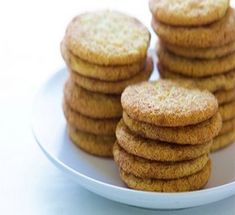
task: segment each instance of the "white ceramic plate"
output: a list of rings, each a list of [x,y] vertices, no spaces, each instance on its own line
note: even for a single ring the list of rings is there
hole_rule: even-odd
[[[35,137],[40,147],[48,159],[52,161],[57,167],[69,175],[82,186],[95,193],[109,199],[119,202],[140,207],[156,209],[174,209],[192,207],[206,204],[220,200],[235,194],[235,144],[212,155],[213,165],[212,174],[208,184],[203,190],[193,192],[173,193],[168,193],[146,192],[128,189],[120,180],[117,167],[111,159],[98,158],[85,153],[71,143],[66,133],[66,125],[61,106],[62,104],[63,85],[68,74],[65,69],[56,73],[42,88],[37,97],[33,107],[33,115],[32,124]]]

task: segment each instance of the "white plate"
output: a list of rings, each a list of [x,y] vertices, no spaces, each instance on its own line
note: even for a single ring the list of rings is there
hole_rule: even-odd
[[[111,159],[98,158],[85,153],[72,144],[66,133],[66,125],[61,106],[62,104],[63,85],[67,76],[66,70],[61,70],[54,75],[42,88],[37,97],[33,107],[33,115],[32,124],[35,137],[40,147],[50,161],[56,165],[60,169],[69,175],[82,186],[95,193],[109,199],[119,202],[140,207],[156,209],[174,209],[192,207],[206,204],[220,200],[235,194],[235,144],[212,155],[213,164],[212,173],[208,184],[203,190],[192,192],[172,193],[145,192],[128,189],[120,180],[117,167]]]

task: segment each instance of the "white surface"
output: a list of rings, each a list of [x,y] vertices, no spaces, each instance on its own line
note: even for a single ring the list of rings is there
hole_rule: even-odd
[[[212,174],[208,183],[205,189],[199,191],[173,194],[171,193],[159,193],[135,191],[127,188],[121,181],[118,173],[118,169],[114,162],[110,159],[95,157],[88,154],[77,148],[68,138],[66,130],[66,124],[61,106],[63,99],[63,87],[64,83],[67,78],[67,70],[61,70],[51,77],[48,81],[42,88],[40,92],[37,96],[33,108],[32,125],[34,133],[40,147],[48,158],[62,171],[70,175],[73,179],[86,188],[100,195],[113,200],[135,206],[156,209],[172,209],[187,208],[202,205],[220,200],[227,197],[235,194],[235,161],[234,157],[235,149],[235,144],[230,147],[220,151],[211,155],[212,161]],[[157,74],[152,75],[156,77]]]
[[[171,214],[182,215],[199,214],[230,214],[235,214],[235,197],[231,198],[206,206],[177,211],[153,211],[130,207],[107,200],[83,189],[47,161],[35,142],[30,129],[30,116],[33,98],[37,90],[48,77],[64,65],[59,53],[59,43],[63,35],[66,24],[77,13],[95,8],[110,7],[124,10],[140,18],[145,24],[149,24],[150,17],[145,0],[141,0],[133,4],[131,0],[97,0],[66,0],[54,1],[42,0],[38,1],[26,0],[9,0],[0,2],[0,103],[0,120],[1,124],[0,139],[0,214],[47,215],[76,214],[129,214],[161,214],[166,215]]]

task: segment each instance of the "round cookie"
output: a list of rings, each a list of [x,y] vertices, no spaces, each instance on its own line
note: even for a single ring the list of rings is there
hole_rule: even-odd
[[[112,151],[113,145],[116,139],[115,136],[105,136],[95,135],[88,133],[80,131],[70,126],[68,126],[68,134],[72,142],[78,146],[83,150],[89,153],[97,156],[108,157],[112,157]]]
[[[219,58],[209,60],[205,60],[191,59],[178,56],[171,53],[165,49],[161,47],[160,46],[157,52],[158,54],[159,61],[162,65],[170,70],[180,74],[192,77],[204,77],[214,75],[222,74],[231,70],[235,68],[235,52],[229,55]]]
[[[210,59],[219,58],[227,55],[230,54],[235,51],[235,41],[232,42],[219,47],[205,48],[191,48],[173,45],[168,43],[165,43],[161,42],[161,46],[162,45],[169,51],[175,54],[180,56],[189,58],[206,59]]]
[[[137,177],[143,178],[164,179],[173,179],[180,178],[194,174],[199,171],[205,166],[209,159],[207,154],[201,156],[195,159],[189,161],[175,162],[160,162],[147,160],[130,154],[124,150],[115,142],[113,149],[113,153],[114,159],[120,168],[127,173],[134,175]]]
[[[213,152],[223,148],[231,144],[235,141],[235,131],[233,130],[230,131],[222,135],[220,135],[213,140],[213,143],[211,147],[211,151]]]
[[[148,80],[152,72],[153,68],[153,64],[152,59],[151,57],[147,57],[146,66],[144,69],[134,76],[129,79],[113,82],[103,81],[82,76],[77,73],[72,71],[70,72],[71,78],[72,80],[82,87],[90,91],[91,91],[108,94],[121,94],[126,87],[132,84],[138,83],[139,82]]]
[[[224,105],[219,106],[219,111],[221,115],[223,121],[225,121],[229,120],[233,118],[235,118],[235,101],[232,101],[232,102],[224,104]]]
[[[203,26],[197,27],[191,28],[193,27],[177,27],[164,24],[156,20],[152,19],[152,26],[154,30],[158,35],[165,43],[169,43],[175,45],[186,47],[202,48],[217,47],[222,46],[235,41],[235,11],[233,8],[229,8],[225,16],[220,20],[211,24]]]
[[[179,0],[174,1],[170,0],[149,0],[149,6],[150,10],[155,19],[161,22],[169,25],[178,26],[196,26],[205,25],[216,21],[222,18],[225,14],[229,6],[229,0],[216,0],[218,1],[210,0],[203,1],[183,0],[185,1]]]
[[[124,123],[122,119],[117,125],[116,134],[117,139],[119,144],[123,149],[129,153],[149,160],[162,161],[180,161],[193,159],[198,157],[209,152],[212,142],[212,141],[203,144],[191,145],[182,145],[164,142],[155,140],[147,139],[137,135],[130,131]]]
[[[155,125],[138,121],[131,118],[123,111],[123,119],[128,128],[135,133],[142,136],[142,137],[174,143],[181,144],[190,144],[195,145],[204,143],[212,140],[216,136],[217,136],[220,131],[222,126],[222,122],[220,114],[218,113],[209,119],[205,121],[195,125],[184,126],[178,127],[167,127],[155,126]]]
[[[212,94],[207,91],[203,91],[195,88],[184,87],[176,82],[168,80],[156,80],[158,81],[145,82],[130,86],[126,88],[122,94],[121,99],[122,106],[125,112],[133,119],[148,123],[154,124],[158,126],[162,126],[173,127],[191,125],[199,123],[208,119],[212,117],[216,113],[218,108],[218,104],[216,98]]]
[[[211,171],[211,163],[212,162],[208,161],[204,168],[200,171],[192,175],[177,179],[172,179],[168,180],[158,179],[140,178],[133,175],[125,172],[121,169],[120,170],[120,174],[121,178],[127,186],[133,189],[146,191],[165,192],[180,192],[191,191],[200,189],[205,186],[209,178]]]
[[[231,102],[234,100],[235,100],[235,88],[234,88],[230,90],[221,90],[214,93],[214,94],[217,99],[219,104],[223,104]]]
[[[233,70],[229,72],[217,75],[210,76],[206,77],[196,78],[190,77],[176,73],[172,71],[171,71],[162,65],[163,64],[158,63],[158,70],[162,78],[171,79],[190,86],[194,86],[199,88],[202,89],[206,89],[210,91],[211,92],[222,91],[234,89],[235,85],[235,70]]]
[[[69,68],[73,71],[83,76],[97,79],[107,81],[115,81],[122,80],[130,78],[135,75],[139,72],[144,69],[146,59],[143,60],[139,62],[132,64],[116,66],[105,66],[93,64],[87,62],[74,55],[69,51],[66,48],[63,42],[61,44],[61,52],[64,59]]]
[[[68,124],[81,131],[86,132],[97,135],[115,135],[115,131],[117,123],[119,122],[120,118],[102,119],[94,119],[83,115],[78,112],[75,111],[70,108],[69,105],[64,102],[63,107],[65,117],[68,123]]]
[[[122,65],[135,63],[143,60],[146,56],[146,52],[148,48],[150,39],[150,34],[148,30],[140,21],[135,18],[131,17],[119,12],[106,10],[104,11],[99,11],[87,13],[84,13],[74,18],[70,23],[67,28],[65,36],[65,43],[67,48],[75,55],[88,62],[103,65]]]
[[[224,134],[232,130],[234,130],[235,132],[235,118],[228,120],[223,122],[222,128],[219,134],[220,135]]]
[[[77,111],[84,115],[89,117],[101,119],[106,118],[117,118],[122,116],[122,109],[120,100],[120,96],[102,94],[90,92],[80,87],[70,80],[68,80],[65,85],[64,90],[64,96],[65,100],[73,110]]]

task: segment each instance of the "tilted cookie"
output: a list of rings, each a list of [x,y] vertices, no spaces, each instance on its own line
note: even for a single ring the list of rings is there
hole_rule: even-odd
[[[206,154],[194,159],[188,161],[174,162],[163,162],[153,161],[141,158],[128,153],[123,149],[116,143],[115,143],[113,148],[113,152],[114,160],[122,170],[126,172],[141,178],[167,179],[173,179],[180,178],[194,174],[200,171],[205,166],[209,159],[208,155]]]
[[[120,175],[122,179],[126,184],[129,187],[134,189],[146,191],[163,192],[180,192],[191,191],[200,189],[205,186],[209,178],[211,171],[211,163],[212,162],[208,161],[204,168],[200,171],[192,175],[177,179],[173,179],[169,180],[158,179],[140,178],[133,175],[127,173],[120,168]]]
[[[130,117],[123,111],[123,119],[128,128],[139,135],[144,136],[142,137],[158,140],[174,143],[183,144],[190,144],[195,145],[204,143],[212,140],[216,136],[217,136],[222,126],[222,122],[220,114],[218,113],[209,119],[198,124],[194,125],[185,126],[177,127],[164,127],[158,126],[151,124],[142,122],[135,120]]]
[[[122,119],[117,125],[116,134],[117,140],[119,145],[129,153],[146,159],[158,161],[177,161],[188,160],[196,158],[200,156],[209,152],[212,142],[212,141],[207,142],[203,144],[191,145],[182,145],[170,143],[144,138],[130,131],[124,123]]]

